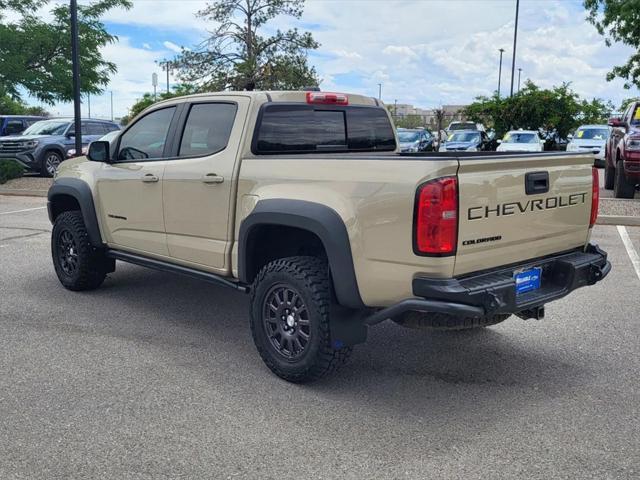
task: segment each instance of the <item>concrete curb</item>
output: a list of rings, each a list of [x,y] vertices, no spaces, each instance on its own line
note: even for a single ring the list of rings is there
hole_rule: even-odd
[[[640,217],[634,216],[618,216],[604,215],[600,215],[597,220],[597,224],[602,225],[612,225],[635,226],[640,226]]]
[[[0,195],[21,196],[47,197],[48,190],[21,189],[14,189],[0,188]]]

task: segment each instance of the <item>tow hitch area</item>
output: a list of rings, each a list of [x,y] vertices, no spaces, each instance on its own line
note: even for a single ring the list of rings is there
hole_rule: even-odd
[[[524,320],[533,319],[540,320],[544,319],[545,313],[545,306],[538,306],[515,313],[518,317]]]

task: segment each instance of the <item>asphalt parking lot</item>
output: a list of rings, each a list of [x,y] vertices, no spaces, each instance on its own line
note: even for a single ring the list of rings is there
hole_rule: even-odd
[[[493,328],[473,332],[444,334],[407,330],[388,322],[371,330],[368,343],[357,348],[350,362],[340,373],[313,385],[291,385],[271,375],[258,357],[249,334],[247,299],[241,294],[192,280],[120,263],[101,289],[86,293],[68,292],[59,285],[51,264],[45,198],[0,197],[0,478],[127,478],[324,478],[416,478],[631,479],[640,476],[640,282],[617,226],[597,226],[592,237],[610,256],[614,271],[599,285],[581,290],[549,306],[544,321],[511,319]],[[627,227],[628,243],[640,253],[640,228]]]

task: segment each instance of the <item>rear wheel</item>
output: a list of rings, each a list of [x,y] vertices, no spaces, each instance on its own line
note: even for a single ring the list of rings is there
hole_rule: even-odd
[[[96,251],[90,243],[88,234],[80,211],[67,211],[59,215],[55,221],[52,233],[52,241],[51,245],[54,268],[60,281],[65,288],[75,291],[91,290],[100,286],[106,277],[108,262],[104,257],[102,252]]]
[[[450,315],[438,313],[409,312],[394,321],[403,327],[419,329],[425,329],[437,331],[454,331],[467,330],[486,327],[498,324],[510,317],[509,313],[480,318],[461,318]]]
[[[612,190],[614,188],[615,174],[615,168],[605,165],[604,174],[604,188],[608,190]]]
[[[624,171],[622,159],[617,161],[616,169],[614,187],[614,198],[624,198],[626,199],[633,198],[635,193],[635,185],[627,180]]]
[[[273,373],[288,381],[299,383],[316,380],[337,369],[346,362],[352,351],[351,347],[334,348],[331,342],[329,315],[331,300],[330,281],[326,262],[317,258],[300,256],[278,259],[266,265],[257,276],[252,287],[250,324],[254,342],[261,357]]]

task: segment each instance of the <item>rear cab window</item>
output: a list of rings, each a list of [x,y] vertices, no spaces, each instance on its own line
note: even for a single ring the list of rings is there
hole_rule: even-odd
[[[262,107],[252,145],[252,152],[259,155],[306,153],[395,151],[396,143],[393,128],[385,110],[379,107],[355,106],[313,105],[294,103],[267,103]]]

